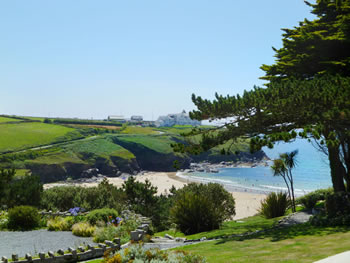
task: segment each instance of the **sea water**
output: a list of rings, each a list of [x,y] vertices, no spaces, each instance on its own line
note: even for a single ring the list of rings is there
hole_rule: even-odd
[[[271,160],[279,157],[280,153],[290,152],[294,150],[299,150],[298,154],[296,158],[297,163],[296,167],[292,170],[294,181],[295,194],[298,196],[303,195],[311,191],[322,188],[327,188],[331,186],[331,182],[330,171],[327,156],[313,147],[311,143],[304,139],[298,139],[291,143],[279,143],[275,145],[273,149],[263,148],[263,150]],[[205,182],[217,182],[223,184],[228,190],[237,191],[267,193],[273,191],[283,191],[287,190],[285,183],[282,177],[273,175],[272,169],[268,166],[258,166],[252,168],[248,167],[232,168],[221,168],[218,173],[212,173],[198,172],[179,175],[190,180]],[[270,164],[273,162],[267,162]]]

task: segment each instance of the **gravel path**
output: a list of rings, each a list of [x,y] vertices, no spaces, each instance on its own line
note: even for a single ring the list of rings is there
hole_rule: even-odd
[[[24,257],[26,253],[30,253],[33,255],[38,253],[43,252],[47,253],[49,250],[56,251],[59,249],[63,249],[65,250],[69,247],[76,247],[83,244],[93,243],[91,238],[85,238],[73,236],[71,232],[52,232],[45,229],[40,230],[29,231],[23,232],[0,231],[0,259],[2,255],[10,258],[13,253],[17,254],[21,257]]]

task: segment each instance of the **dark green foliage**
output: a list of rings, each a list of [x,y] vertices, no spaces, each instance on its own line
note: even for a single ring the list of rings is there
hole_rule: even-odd
[[[0,205],[6,205],[7,199],[8,194],[10,190],[9,187],[10,182],[12,181],[14,177],[16,172],[15,169],[11,169],[7,170],[1,169],[0,172]]]
[[[40,222],[40,217],[37,209],[33,207],[29,206],[19,206],[9,209],[8,214],[8,227],[9,229],[18,230],[30,230],[35,228],[39,226]]]
[[[37,176],[29,176],[29,175],[19,178],[15,178],[16,172],[15,168],[10,170],[0,170],[0,205],[7,207],[12,207],[22,205],[27,205],[38,206],[40,202],[42,191],[43,193],[43,188],[42,184]]]
[[[315,207],[317,202],[320,200],[320,196],[316,194],[309,193],[309,194],[303,196],[298,199],[298,202],[303,205],[306,209],[310,210],[314,208]]]
[[[276,60],[275,64],[271,65],[264,65],[260,68],[265,71],[266,75],[261,79],[273,80],[277,78],[288,78],[293,76],[300,78],[310,78],[327,73],[336,74],[341,74],[346,76],[350,76],[350,50],[349,46],[350,40],[350,0],[335,1],[331,0],[322,0],[312,4],[306,3],[312,7],[312,13],[318,17],[312,21],[306,19],[297,26],[292,29],[283,29],[283,47],[279,49],[274,49]]]
[[[285,215],[286,212],[289,205],[289,201],[286,193],[278,192],[280,193],[271,192],[261,203],[260,213],[265,217],[269,219],[269,218],[273,218],[278,217]]]
[[[184,234],[191,234],[219,228],[223,221],[229,218],[235,214],[235,203],[231,194],[224,189],[221,185],[212,183],[206,184],[197,184],[191,183],[176,192],[175,197],[174,204],[171,210],[173,221]]]
[[[132,210],[145,216],[153,216],[153,213],[157,206],[158,199],[156,195],[157,191],[157,187],[152,186],[152,184],[147,179],[145,183],[137,182],[135,177],[130,177],[124,182],[122,187],[126,195],[127,203]]]
[[[43,122],[48,124],[52,123],[52,120],[48,118],[45,118]]]
[[[346,192],[337,192],[331,193],[326,194],[325,203],[325,211],[321,211],[321,213],[315,216],[310,219],[310,224],[318,226],[341,226],[343,225],[350,226],[350,194]],[[322,191],[320,195],[322,198]]]
[[[99,209],[105,207],[109,208],[113,208],[119,211],[122,209],[125,203],[125,195],[122,190],[108,183],[109,181],[105,180],[96,187],[91,187],[87,188],[70,186],[56,187],[49,189],[44,191],[41,202],[41,207],[47,210],[53,210],[66,211],[71,208],[76,207],[81,207],[87,210]]]
[[[316,190],[305,195],[297,199],[297,203],[302,204],[305,208],[310,210],[315,207],[315,206],[318,201],[322,201],[325,200],[327,195],[332,194],[333,194],[333,189],[331,188],[327,188],[329,189],[322,189]]]
[[[89,213],[87,216],[87,220],[90,224],[95,225],[99,221],[106,222],[104,223],[110,222],[113,220],[118,216],[118,212],[114,209],[107,208],[103,208],[101,209],[97,209],[90,212]]]
[[[326,196],[325,207],[326,211],[326,215],[331,218],[338,217],[336,216],[341,216],[350,215],[350,193],[342,192],[337,192],[333,194],[331,194]]]
[[[43,190],[43,186],[38,176],[27,175],[22,178],[13,180],[9,186],[10,191],[9,191],[7,199],[7,206],[10,207],[22,205],[26,205],[38,207],[40,205],[41,197]]]

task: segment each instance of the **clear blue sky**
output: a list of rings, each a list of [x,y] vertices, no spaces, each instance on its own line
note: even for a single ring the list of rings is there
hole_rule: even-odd
[[[137,0],[120,1],[58,0],[54,1],[40,0],[0,1],[0,114],[13,114],[31,116],[50,116],[92,118],[104,118],[113,114],[121,114],[127,117],[131,115],[142,115],[147,119],[155,119],[160,115],[194,109],[191,99],[191,93],[207,98],[213,98],[214,93],[225,94],[236,94],[252,88],[254,84],[259,85],[264,83],[258,79],[265,74],[258,68],[263,64],[271,64],[274,60],[272,47],[281,47],[281,28],[291,28],[306,17],[312,19],[309,7],[301,0],[254,0],[248,1],[226,0],[213,1],[199,0]]]

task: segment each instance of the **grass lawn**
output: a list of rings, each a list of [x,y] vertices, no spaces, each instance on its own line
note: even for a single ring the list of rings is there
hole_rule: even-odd
[[[23,120],[12,118],[4,117],[0,116],[0,125],[1,123],[14,122],[20,122]]]
[[[342,227],[330,227],[326,228],[310,226],[308,223],[283,229],[277,229],[266,233],[258,234],[248,237],[239,237],[223,239],[187,246],[180,249],[198,254],[206,257],[209,262],[312,262],[350,249],[350,228]]]
[[[4,124],[0,126],[0,152],[19,150],[37,146],[41,145],[50,144],[63,138],[67,133],[75,131],[75,129],[69,128],[63,126],[57,125],[40,123],[36,122],[23,123],[19,122],[14,124]]]
[[[248,232],[252,232],[258,230],[266,229],[270,228],[277,223],[280,218],[268,219],[263,218],[265,217],[259,216],[253,216],[241,220],[235,221],[230,221],[224,222],[220,229],[207,232],[203,232],[191,235],[185,237],[188,239],[198,239],[203,237],[210,238],[216,238],[228,236],[236,234],[240,234]],[[164,236],[165,234],[169,234],[173,236],[180,237],[184,237],[185,235],[180,232],[175,232],[171,230],[159,232],[154,235],[157,236]]]

